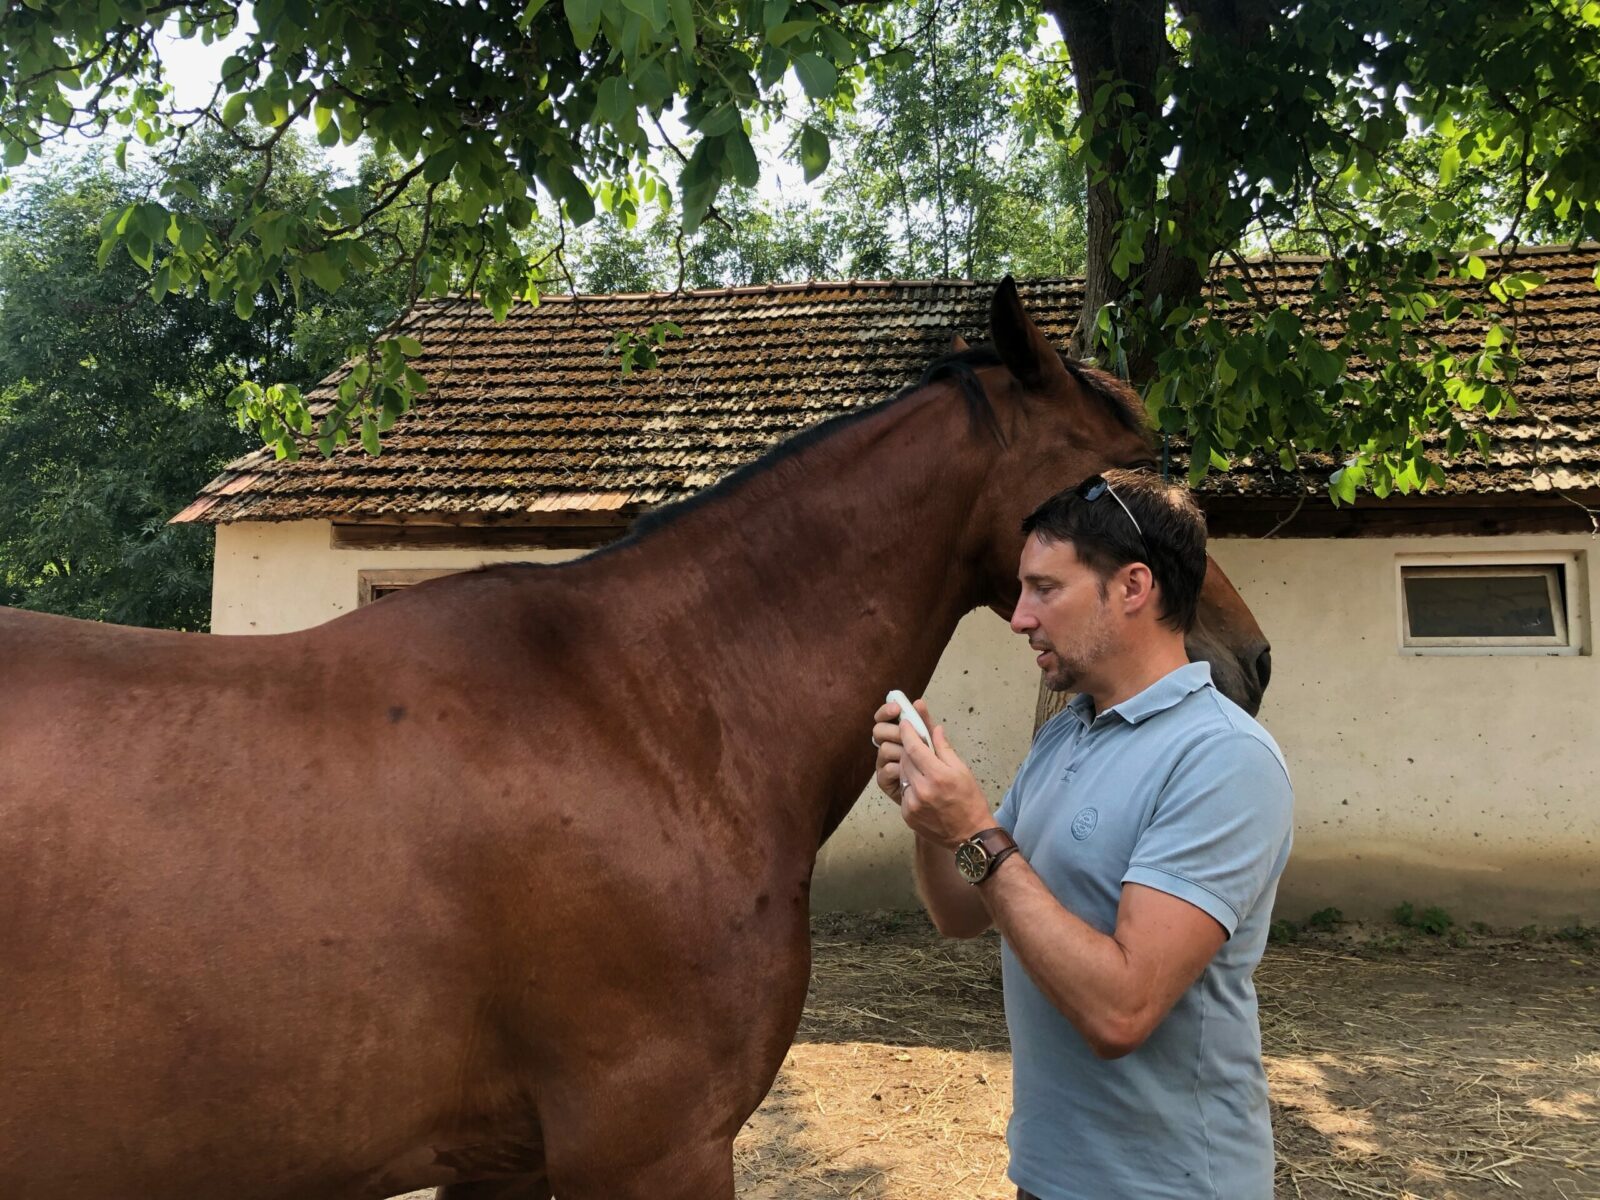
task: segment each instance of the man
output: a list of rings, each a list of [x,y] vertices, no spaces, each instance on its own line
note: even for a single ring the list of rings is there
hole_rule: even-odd
[[[1145,472],[1110,471],[1048,500],[1026,519],[1013,630],[1029,639],[1051,689],[1078,695],[1043,728],[996,813],[939,726],[927,746],[890,703],[876,713],[877,779],[915,834],[918,891],[941,934],[972,938],[993,925],[1002,935],[1003,983],[1015,1067],[1009,1172],[1022,1200],[1270,1200],[1273,1148],[1252,976],[1265,944],[1276,885],[1291,845],[1292,794],[1281,754],[1266,731],[1212,686],[1208,664],[1189,662],[1184,648],[1206,568],[1204,519],[1188,493]]]

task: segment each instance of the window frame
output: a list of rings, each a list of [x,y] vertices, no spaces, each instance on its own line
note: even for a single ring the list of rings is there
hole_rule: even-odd
[[[390,568],[358,569],[357,574],[357,607],[362,608],[392,592],[405,589],[428,580],[473,569],[470,565],[446,568]]]
[[[1480,655],[1525,656],[1570,656],[1584,654],[1587,621],[1580,552],[1549,551],[1454,554],[1398,554],[1395,565],[1397,643],[1400,654],[1408,656],[1457,656]],[[1555,635],[1522,637],[1414,637],[1410,631],[1406,583],[1408,570],[1417,569],[1458,577],[1492,577],[1498,575],[1531,573],[1516,568],[1546,570]]]

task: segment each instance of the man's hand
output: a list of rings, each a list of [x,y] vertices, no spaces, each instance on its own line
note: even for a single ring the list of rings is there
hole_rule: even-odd
[[[897,703],[885,703],[875,713],[871,739],[878,749],[875,780],[880,790],[892,801],[899,805],[902,799],[901,765],[903,754],[899,721],[901,710]],[[931,728],[931,721],[925,700],[914,701],[917,710]]]
[[[876,711],[872,737],[879,747],[875,779],[884,794],[902,806],[902,817],[917,834],[914,860],[918,891],[937,929],[946,936],[965,938],[977,936],[990,926],[990,916],[980,895],[958,873],[951,848],[970,835],[995,825],[987,803],[971,772],[950,747],[941,727],[935,726],[925,701],[917,700],[915,707],[933,733],[937,749],[930,749],[912,729],[900,730],[900,706],[888,702]],[[910,780],[914,771],[908,753],[918,753],[925,763],[908,795],[903,787],[902,770]],[[907,751],[908,741],[916,742],[915,750]]]
[[[934,741],[930,748],[909,725],[903,730],[900,761],[902,818],[920,837],[951,850],[974,834],[993,825],[991,809],[973,773],[950,746],[942,726],[928,721]]]

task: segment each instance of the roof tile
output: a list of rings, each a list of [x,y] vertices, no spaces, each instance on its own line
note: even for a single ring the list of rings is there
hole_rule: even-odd
[[[420,304],[401,324],[424,348],[413,364],[429,380],[429,392],[390,430],[376,459],[350,444],[330,457],[278,461],[264,448],[230,463],[174,521],[396,518],[420,512],[456,518],[508,514],[611,511],[668,502],[709,486],[788,436],[835,415],[877,402],[914,380],[957,332],[975,341],[985,335],[991,285],[957,281],[851,281],[625,296],[547,296],[537,305],[516,305],[500,325],[474,300],[454,298]],[[1503,493],[1595,486],[1600,470],[1600,291],[1592,281],[1600,247],[1519,251],[1514,267],[1541,271],[1548,281],[1529,296],[1518,325],[1526,362],[1516,388],[1521,411],[1489,423],[1498,443],[1489,462],[1466,458],[1447,469],[1447,493]],[[1081,280],[1055,279],[1022,284],[1025,303],[1046,334],[1062,345],[1069,339],[1082,295]],[[660,370],[622,376],[610,347],[617,328],[641,329],[668,318],[685,330],[660,352]],[[1305,296],[1322,264],[1317,258],[1288,258],[1254,265],[1268,298],[1292,304]],[[1281,494],[1292,486],[1279,472],[1246,464],[1204,483],[1206,493],[1241,496]],[[1440,333],[1464,349],[1481,340],[1483,322],[1464,319]],[[312,402],[332,402],[343,367],[311,393]]]

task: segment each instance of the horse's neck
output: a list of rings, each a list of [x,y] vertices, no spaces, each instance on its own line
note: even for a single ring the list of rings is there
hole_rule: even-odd
[[[718,708],[725,729],[760,750],[743,771],[751,785],[787,795],[798,821],[830,830],[865,781],[870,716],[891,686],[919,696],[960,619],[981,597],[964,546],[968,523],[996,446],[986,434],[972,432],[963,400],[949,387],[934,387],[886,407],[785,458],[602,559],[609,590],[631,597],[654,653],[662,654],[660,684],[682,688],[681,704]]]

